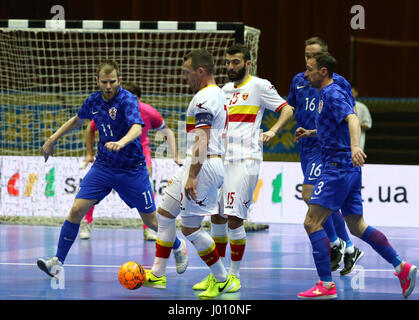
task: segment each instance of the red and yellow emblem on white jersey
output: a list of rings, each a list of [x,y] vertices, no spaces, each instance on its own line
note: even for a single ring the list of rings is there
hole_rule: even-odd
[[[262,160],[262,149],[259,143],[260,128],[263,116],[264,110],[267,109],[275,112],[279,112],[281,108],[288,103],[280,97],[274,86],[267,80],[259,78],[255,76],[250,76],[245,82],[237,86],[232,82],[226,84],[223,89],[227,99],[227,104],[229,116],[229,124],[227,134],[227,143],[226,160],[238,160],[251,158]]]

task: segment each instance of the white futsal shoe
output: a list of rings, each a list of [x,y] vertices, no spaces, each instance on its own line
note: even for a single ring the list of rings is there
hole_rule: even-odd
[[[58,260],[57,256],[47,260],[40,258],[37,260],[37,265],[39,268],[50,276],[53,277],[57,276],[60,271],[62,268],[62,263]]]
[[[176,270],[178,274],[181,274],[185,272],[187,268],[188,264],[188,258],[186,248],[186,244],[184,240],[180,239],[181,244],[178,249],[173,249],[173,251],[176,263]]]
[[[80,234],[80,239],[86,240],[90,239],[91,235],[91,231],[93,227],[93,223],[92,221],[89,225],[86,220],[83,219],[80,224],[80,229],[79,236]]]

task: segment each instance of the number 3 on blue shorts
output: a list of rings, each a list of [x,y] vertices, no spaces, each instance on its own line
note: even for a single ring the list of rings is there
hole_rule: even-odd
[[[314,192],[315,195],[319,195],[321,193],[323,185],[325,184],[323,183],[325,182],[321,181],[317,184],[317,187],[315,191]]]

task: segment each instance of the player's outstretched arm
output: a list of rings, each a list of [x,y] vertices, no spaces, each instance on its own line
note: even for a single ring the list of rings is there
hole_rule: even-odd
[[[182,166],[182,163],[179,158],[178,151],[176,145],[176,141],[174,133],[170,128],[166,127],[164,128],[159,130],[158,132],[162,133],[164,136],[166,140],[168,147],[169,153],[173,158],[175,163],[179,165],[180,166]]]
[[[104,145],[108,150],[113,151],[118,151],[123,148],[141,135],[142,131],[142,126],[139,124],[133,124],[130,129],[125,136],[118,141],[110,141],[108,142]]]
[[[83,124],[84,120],[80,118],[76,115],[70,119],[65,123],[52,135],[51,135],[41,148],[41,152],[42,152],[44,156],[45,162],[47,161],[50,155],[53,155],[54,145],[59,138],[73,130],[79,127]]]
[[[351,154],[352,160],[354,167],[359,166],[363,166],[367,156],[362,150],[359,145],[360,145],[360,136],[361,132],[360,123],[358,117],[354,114],[349,114],[345,119],[348,123],[349,132],[350,136],[351,144]]]
[[[289,122],[292,118],[294,113],[294,107],[291,106],[287,104],[283,107],[282,107],[280,116],[277,121],[272,127],[269,131],[264,132],[261,134],[259,139],[264,143],[268,143],[271,139],[277,135],[278,131],[282,130]]]

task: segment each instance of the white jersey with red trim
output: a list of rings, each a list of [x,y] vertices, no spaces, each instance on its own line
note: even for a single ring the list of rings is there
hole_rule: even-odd
[[[210,85],[197,92],[191,101],[187,110],[186,116],[187,144],[187,155],[192,156],[192,150],[195,139],[195,133],[193,129],[198,128],[211,128],[210,133],[210,139],[207,150],[207,155],[218,155],[222,156],[225,152],[224,143],[227,129],[228,111],[226,105],[226,98],[222,90],[217,85]]]
[[[229,121],[227,135],[227,147],[225,160],[234,161],[245,159],[252,159],[263,160],[262,151],[262,143],[258,140],[261,132],[260,128],[263,116],[264,110],[267,109],[275,112],[279,112],[281,108],[287,104],[285,100],[281,98],[274,86],[267,80],[259,78],[251,75],[247,81],[237,86],[232,82],[227,83],[223,88],[225,94],[227,99],[227,105],[229,116]]]

